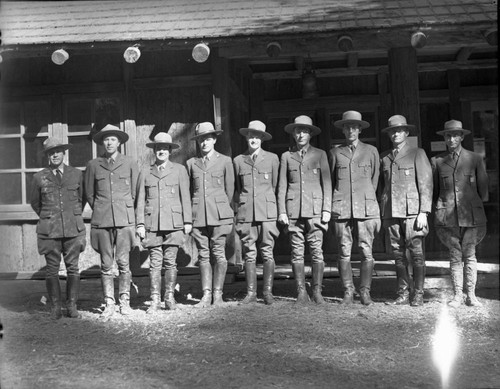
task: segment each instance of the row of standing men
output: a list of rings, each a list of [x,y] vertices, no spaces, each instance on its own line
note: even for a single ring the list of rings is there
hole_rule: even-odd
[[[291,262],[297,289],[297,303],[304,304],[311,300],[305,286],[304,253],[307,244],[312,260],[312,301],[323,304],[322,287],[324,264],[322,247],[324,234],[330,225],[339,244],[338,267],[344,290],[342,304],[353,304],[355,291],[351,266],[352,245],[356,242],[361,255],[360,300],[363,305],[373,305],[370,292],[374,262],[372,251],[374,238],[382,226],[388,235],[389,251],[395,263],[398,287],[396,299],[386,304],[421,306],[424,301],[425,259],[423,240],[428,232],[428,215],[433,211],[436,234],[448,249],[454,296],[449,305],[456,307],[463,303],[464,273],[466,282],[466,304],[473,306],[481,305],[475,295],[477,268],[475,248],[486,234],[486,219],[482,202],[487,196],[487,178],[481,156],[463,148],[461,144],[468,132],[458,120],[449,120],[438,134],[443,136],[448,150],[429,161],[423,149],[409,146],[407,138],[415,128],[401,115],[393,115],[382,131],[390,137],[393,147],[380,155],[375,147],[360,141],[359,136],[369,125],[357,111],[347,111],[335,125],[343,130],[345,143],[326,152],[310,144],[311,138],[321,132],[308,116],[300,115],[284,128],[294,139],[296,145],[280,157],[262,149],[262,142],[273,139],[263,122],[253,121],[239,131],[247,140],[248,150],[233,159],[214,150],[220,132],[210,122],[198,123],[193,139],[199,144],[200,156],[188,159],[186,166],[169,161],[171,152],[179,147],[167,133],[160,132],[146,146],[154,150],[155,162],[141,171],[134,159],[119,152],[119,147],[128,140],[128,135],[117,127],[107,124],[92,140],[104,146],[105,154],[89,162],[85,173],[63,163],[64,153],[70,146],[50,137],[43,143],[49,166],[34,175],[31,205],[40,218],[37,228],[39,254],[45,255],[47,266],[46,282],[53,319],[62,317],[62,305],[58,274],[61,255],[67,268],[66,301],[67,317],[81,317],[76,306],[79,290],[78,256],[85,248],[85,227],[82,217],[83,207],[87,201],[92,209],[90,240],[92,247],[100,254],[102,286],[105,304],[101,317],[107,320],[115,314],[114,261],[118,268],[119,312],[124,315],[131,314],[129,257],[138,236],[150,255],[150,280],[151,304],[146,313],[156,313],[161,307],[162,272],[165,286],[164,301],[166,309],[175,309],[174,289],[177,277],[176,256],[187,235],[191,233],[197,248],[203,295],[197,307],[223,304],[223,289],[227,266],[225,253],[226,239],[234,226],[241,240],[248,293],[241,304],[257,302],[256,260],[259,253],[263,261],[263,299],[265,304],[273,304],[274,243],[279,234],[277,222],[283,226],[291,245]],[[380,170],[383,176],[380,203],[377,198]],[[413,268],[413,283],[409,272]]]

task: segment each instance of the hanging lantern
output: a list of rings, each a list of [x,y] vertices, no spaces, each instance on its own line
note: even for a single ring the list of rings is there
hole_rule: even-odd
[[[426,45],[427,37],[422,31],[417,31],[411,35],[411,46],[417,49],[423,48]]]
[[[281,51],[281,46],[279,42],[274,41],[267,44],[266,51],[267,55],[272,58],[277,57],[280,55]]]
[[[52,53],[51,58],[52,62],[57,65],[61,65],[65,63],[69,58],[69,54],[63,49],[59,49],[57,50],[56,50]]]
[[[193,48],[192,52],[192,56],[193,58],[196,62],[201,63],[205,62],[208,58],[210,54],[210,49],[206,43],[199,43]]]
[[[124,52],[123,56],[126,62],[129,63],[133,63],[137,62],[141,55],[141,52],[137,46],[132,46],[127,48]]]
[[[343,51],[344,52],[348,52],[352,50],[353,48],[353,43],[352,38],[348,35],[343,35],[339,37],[337,43],[339,50]]]
[[[302,74],[302,95],[304,99],[310,98],[314,98],[318,97],[318,93],[316,79],[316,75],[314,70],[311,64],[308,64],[305,68]]]

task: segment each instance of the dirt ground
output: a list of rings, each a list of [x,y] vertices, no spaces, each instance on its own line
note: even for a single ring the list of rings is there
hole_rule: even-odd
[[[99,319],[101,296],[97,280],[83,285],[87,290],[79,305],[83,319],[50,320],[47,307],[42,304],[43,281],[6,281],[0,288],[0,318],[5,326],[1,343],[1,388],[299,388],[441,388],[440,376],[432,360],[433,336],[446,294],[438,290],[427,290],[425,307],[391,307],[383,303],[393,295],[373,293],[376,305],[364,307],[358,301],[353,306],[341,307],[338,280],[325,280],[326,305],[295,306],[294,280],[280,280],[275,283],[276,304],[269,306],[260,303],[244,306],[236,304],[244,295],[244,282],[238,282],[225,288],[226,305],[219,308],[195,309],[196,298],[179,295],[180,309],[173,311],[162,311],[155,316],[145,315],[149,300],[138,295],[133,299],[134,315],[125,318],[118,314],[106,323]],[[478,292],[483,308],[462,307],[449,312],[458,329],[459,347],[448,388],[500,388],[500,305],[497,288]]]

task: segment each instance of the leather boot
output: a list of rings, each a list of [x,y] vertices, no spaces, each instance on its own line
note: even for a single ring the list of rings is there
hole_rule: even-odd
[[[247,296],[238,304],[244,304],[255,303],[257,300],[256,285],[257,287],[256,262],[245,262],[245,275],[247,286]]]
[[[345,305],[349,305],[353,303],[354,299],[354,287],[352,269],[351,265],[350,260],[339,260],[338,263],[338,268],[340,276],[344,290],[344,296],[341,304]]]
[[[298,294],[296,304],[306,304],[310,303],[310,300],[306,290],[305,281],[305,274],[304,263],[292,263],[292,267],[294,275]]]
[[[60,289],[59,278],[58,276],[54,277],[50,277],[46,278],[46,288],[49,296],[49,300],[51,304],[51,309],[50,314],[52,319],[56,320],[62,318],[61,303],[61,296],[60,298],[61,293]]]
[[[263,297],[265,305],[270,305],[274,303],[274,298],[272,293],[274,276],[275,264],[274,260],[268,260],[263,263]]]
[[[174,310],[177,308],[176,303],[174,296],[177,276],[177,269],[167,269],[164,276],[165,280],[165,294],[164,298],[165,302],[165,308],[168,310]]]
[[[208,261],[207,263],[202,263],[199,265],[201,281],[203,293],[203,297],[199,303],[194,306],[197,308],[205,308],[210,306],[212,301],[212,269],[211,265]]]
[[[108,320],[114,315],[115,311],[114,285],[114,277],[111,275],[102,275],[101,280],[103,291],[104,298],[106,306],[101,315],[100,318],[104,320]]]
[[[477,298],[475,294],[475,290],[477,281],[477,262],[469,262],[465,264],[466,290],[467,295],[466,300],[466,304],[469,306],[474,306],[479,307],[483,305]]]
[[[369,260],[365,260],[361,262],[360,281],[360,299],[362,304],[367,306],[374,304],[371,298],[370,293],[374,263],[373,259]]]
[[[400,266],[396,266],[396,272],[398,287],[398,297],[392,301],[386,302],[387,305],[407,305],[410,303],[409,298],[409,277],[407,268],[404,264]]]
[[[322,291],[322,285],[324,270],[324,262],[317,263],[312,263],[313,289],[313,293],[312,300],[317,304],[321,304],[325,302],[321,293]]]
[[[461,261],[456,263],[450,264],[450,275],[454,296],[452,300],[447,303],[451,307],[456,308],[461,306],[463,302],[463,269]]]
[[[213,284],[214,288],[213,297],[213,306],[219,306],[224,303],[222,297],[223,293],[223,289],[227,268],[227,262],[223,262],[221,263],[216,263],[214,267],[214,280]]]
[[[413,276],[414,280],[415,290],[413,298],[411,302],[411,306],[422,306],[424,303],[423,295],[424,295],[425,268],[425,266],[414,266],[413,271]]]
[[[160,298],[161,284],[161,270],[155,270],[150,270],[150,284],[151,304],[146,313],[149,314],[153,314],[157,312],[160,308],[161,304]]]
[[[68,275],[66,283],[66,292],[67,304],[66,302],[67,310],[67,316],[70,318],[81,318],[81,316],[77,309],[77,303],[79,291],[80,277],[79,275]]]
[[[119,293],[120,309],[120,313],[125,316],[132,314],[133,311],[130,306],[130,287],[132,276],[131,278],[131,273],[119,273]]]

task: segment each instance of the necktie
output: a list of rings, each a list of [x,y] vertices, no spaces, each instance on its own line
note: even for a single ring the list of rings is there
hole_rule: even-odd
[[[55,178],[56,176],[56,182],[57,180],[58,184],[61,184],[62,182],[62,175],[60,170],[58,169],[56,169],[56,173]]]
[[[161,173],[164,169],[166,167],[164,165],[160,165],[158,168]]]
[[[354,145],[350,145],[349,148],[352,154],[353,153],[355,152],[355,146]]]
[[[301,158],[304,159],[306,152],[305,148],[304,150],[303,148],[300,152]]]
[[[398,149],[394,149],[393,152],[394,159],[398,154]]]
[[[113,158],[109,158],[108,162],[112,167],[114,164],[114,159]]]
[[[458,154],[454,152],[453,151],[452,156],[453,160],[456,161],[458,160]]]
[[[257,154],[253,154],[252,157],[251,156],[253,162],[255,162],[257,158]]]

